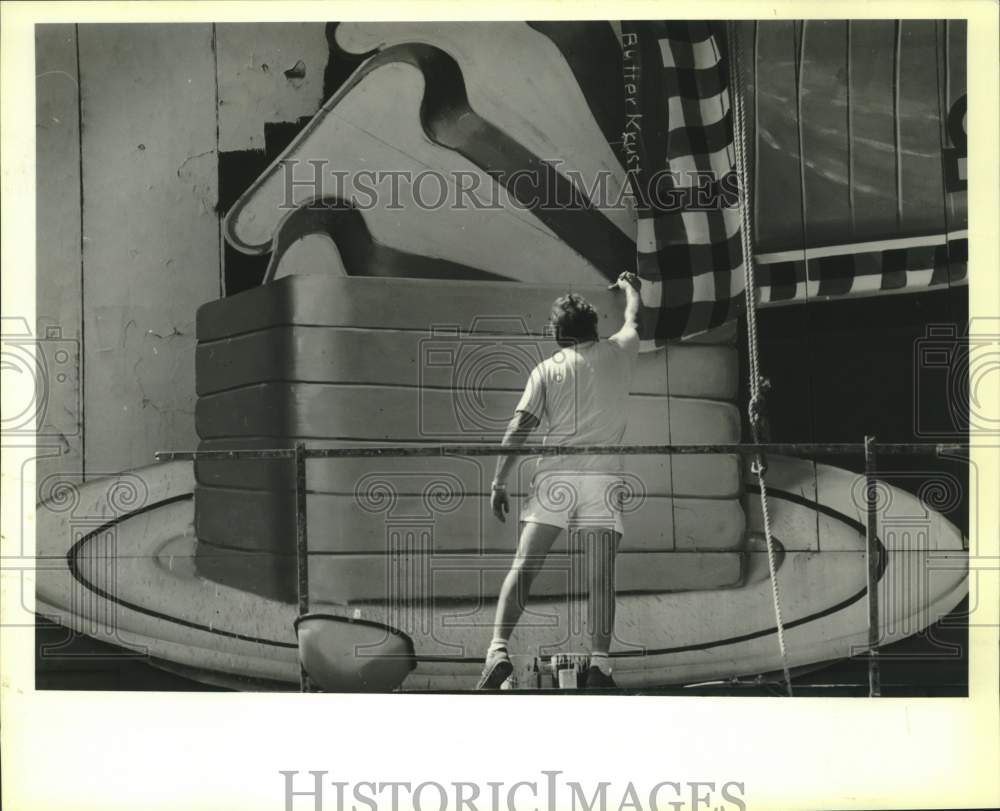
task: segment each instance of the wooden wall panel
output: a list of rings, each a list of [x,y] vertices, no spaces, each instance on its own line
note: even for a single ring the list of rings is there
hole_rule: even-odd
[[[156,449],[194,447],[194,322],[197,306],[219,295],[219,226],[215,208],[217,200],[216,77],[211,25],[87,25],[79,27],[82,145],[85,368],[84,402],[88,476],[98,476],[149,463]]]
[[[57,474],[80,475],[83,465],[83,447],[81,399],[81,278],[79,103],[75,25],[41,25],[36,27],[36,322],[34,326],[37,336],[53,335],[44,344],[44,370],[47,398],[43,412],[39,413],[36,480],[43,489],[47,477]]]

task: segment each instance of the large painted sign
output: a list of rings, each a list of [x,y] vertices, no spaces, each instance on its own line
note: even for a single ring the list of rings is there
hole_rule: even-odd
[[[331,62],[358,66],[287,148],[229,210],[225,233],[231,246],[249,254],[271,254],[268,278],[314,272],[590,284],[612,277],[650,250],[627,175],[636,134],[629,131],[628,55],[644,24],[570,23],[342,24],[333,28]],[[682,51],[669,25],[645,46],[662,59],[668,103],[646,110],[641,140],[661,131],[667,142],[652,172],[701,166],[693,156],[726,155],[733,128],[727,90],[727,63],[736,59],[744,79],[759,285],[763,305],[846,295],[873,295],[965,283],[966,271],[965,27],[962,21],[773,21],[709,27]],[[670,278],[697,278],[702,271],[687,222],[698,206],[684,210],[685,226],[655,238],[672,243]],[[691,110],[701,106],[697,121],[709,123],[692,146]],[[659,335],[670,337],[689,330],[686,324],[660,323]],[[731,147],[725,167],[712,157],[713,182],[722,180],[731,163]],[[669,305],[651,286],[645,303],[654,309]]]

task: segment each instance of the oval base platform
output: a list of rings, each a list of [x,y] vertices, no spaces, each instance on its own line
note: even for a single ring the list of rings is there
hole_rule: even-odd
[[[136,470],[78,486],[56,487],[38,507],[36,606],[40,614],[92,637],[147,654],[151,659],[204,677],[209,682],[240,680],[252,689],[283,684],[297,690],[299,666],[295,607],[204,580],[194,572],[193,470],[190,462],[174,462]],[[769,502],[774,536],[782,550],[778,574],[790,667],[796,668],[855,655],[868,647],[863,481],[857,474],[807,461],[773,457],[768,472]],[[766,673],[781,669],[765,555],[759,543],[750,543],[743,586],[722,590],[620,595],[612,654],[615,679],[624,688],[651,688]],[[908,493],[880,482],[879,538],[883,550],[879,594],[882,645],[919,632],[952,610],[967,592],[967,551],[963,537],[952,524]],[[489,637],[494,605],[438,604],[419,610],[379,605],[311,606],[313,611],[390,626],[413,639],[415,668],[354,686],[358,689],[388,689],[398,675],[404,690],[464,690],[474,686]],[[586,603],[575,599],[533,600],[512,639],[515,686],[530,688],[537,684],[537,667],[545,656],[586,649],[581,623]],[[760,532],[758,497],[749,489],[745,500],[750,532]]]

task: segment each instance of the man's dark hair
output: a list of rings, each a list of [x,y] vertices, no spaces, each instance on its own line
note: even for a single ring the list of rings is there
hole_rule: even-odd
[[[561,346],[568,347],[580,342],[598,340],[598,314],[591,304],[577,294],[570,293],[556,299],[553,304],[550,316],[550,323],[554,330],[557,343]]]

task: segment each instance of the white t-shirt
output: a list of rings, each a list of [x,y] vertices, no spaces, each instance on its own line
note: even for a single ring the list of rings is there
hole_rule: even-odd
[[[627,402],[638,355],[639,338],[633,329],[625,328],[609,339],[561,349],[535,367],[530,375],[524,392],[515,410],[527,412],[538,418],[545,435],[543,445],[615,445],[621,443],[627,424]],[[538,456],[537,471],[585,471],[617,473],[624,469],[621,455]]]

